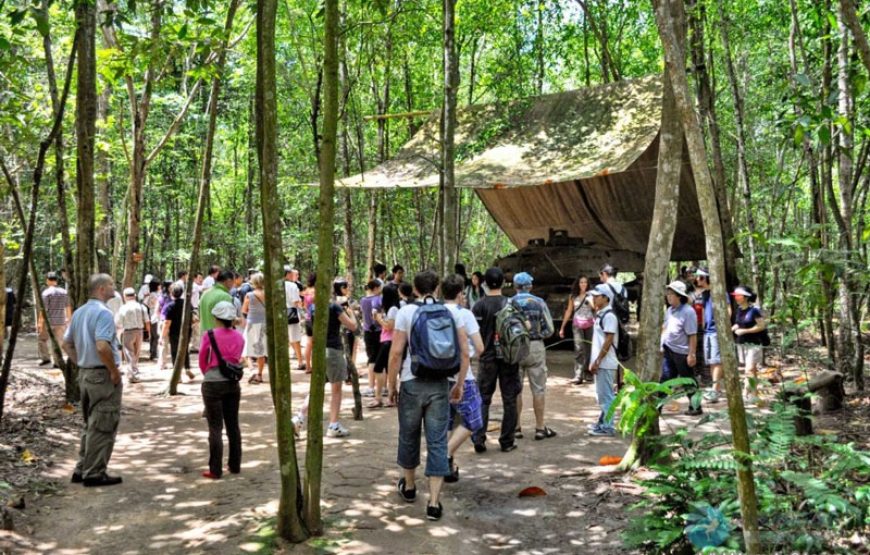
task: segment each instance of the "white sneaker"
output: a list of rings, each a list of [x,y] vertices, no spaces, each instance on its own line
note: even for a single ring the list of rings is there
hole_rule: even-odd
[[[374,397],[375,395],[375,390],[370,387],[365,389],[362,392],[362,396],[365,397]]]
[[[715,403],[719,401],[720,396],[718,391],[711,389],[703,393],[703,399],[711,403]]]
[[[304,429],[305,425],[305,417],[300,415],[294,415],[291,420],[293,424],[294,428],[294,432],[297,437],[299,436],[300,432]]]
[[[346,437],[350,435],[350,431],[342,426],[340,423],[336,423],[329,426],[327,430],[327,437],[333,438],[337,438]]]

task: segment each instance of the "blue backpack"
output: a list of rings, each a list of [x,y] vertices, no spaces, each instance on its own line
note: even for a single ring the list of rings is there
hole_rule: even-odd
[[[453,314],[444,304],[436,302],[432,297],[427,297],[418,307],[413,316],[409,336],[409,350],[412,374],[418,379],[427,380],[441,380],[455,375],[459,372],[461,360],[458,334]]]

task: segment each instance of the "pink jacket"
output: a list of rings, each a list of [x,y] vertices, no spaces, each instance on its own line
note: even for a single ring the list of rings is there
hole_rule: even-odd
[[[243,335],[234,329],[220,328],[214,330],[215,341],[225,361],[237,364],[241,361],[243,348],[245,343]],[[203,374],[219,365],[217,355],[213,352],[207,331],[203,334],[199,352],[199,366]]]

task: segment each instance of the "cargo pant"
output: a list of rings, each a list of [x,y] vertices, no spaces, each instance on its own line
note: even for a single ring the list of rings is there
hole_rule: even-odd
[[[131,330],[125,330],[122,335],[122,343],[124,354],[129,365],[129,370],[128,379],[139,380],[139,360],[141,353],[143,338],[143,329],[133,329]]]
[[[39,334],[38,341],[38,346],[39,356],[41,361],[53,361],[55,365],[60,366],[60,361],[56,360],[50,338],[49,333],[53,334],[59,345],[62,345],[64,336],[66,329],[66,325],[50,326],[46,324],[44,330]]]
[[[85,425],[81,435],[79,458],[75,472],[85,478],[98,478],[105,472],[113,450],[119,423],[123,387],[121,383],[114,385],[106,368],[81,368],[79,374],[79,384],[81,392],[81,406]]]

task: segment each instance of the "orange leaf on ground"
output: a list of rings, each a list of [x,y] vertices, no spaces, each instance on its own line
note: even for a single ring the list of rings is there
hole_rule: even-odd
[[[620,464],[622,460],[622,456],[602,456],[599,460],[599,466],[605,466],[616,465]]]
[[[525,497],[532,497],[545,496],[548,494],[541,488],[536,486],[532,486],[524,489],[518,495],[520,498]]]

